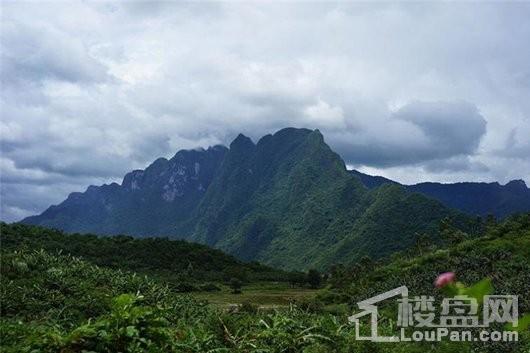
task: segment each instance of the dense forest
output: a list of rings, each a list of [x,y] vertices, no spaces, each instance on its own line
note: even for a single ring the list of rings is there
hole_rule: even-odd
[[[39,228],[2,224],[2,277],[0,330],[2,351],[11,352],[454,352],[529,352],[530,336],[527,328],[520,324],[519,343],[496,343],[456,342],[381,344],[355,340],[354,329],[346,317],[356,311],[356,302],[405,283],[413,294],[441,296],[441,292],[433,286],[433,281],[440,272],[453,271],[461,282],[469,286],[487,281],[493,293],[518,294],[520,314],[530,312],[530,214],[510,218],[500,224],[488,223],[481,237],[472,237],[448,225],[442,228],[443,244],[433,244],[425,237],[419,237],[415,248],[395,255],[384,263],[365,258],[355,263],[333,266],[324,276],[312,271],[321,289],[313,299],[294,301],[288,306],[264,310],[249,302],[233,311],[212,306],[193,295],[178,293],[173,286],[165,284],[162,276],[157,276],[157,261],[172,263],[162,267],[162,273],[173,267],[186,271],[190,264],[210,274],[207,262],[203,267],[190,258],[183,260],[154,260],[156,246],[144,257],[117,255],[115,260],[106,263],[96,254],[97,246],[117,247],[120,242],[136,244],[134,240],[123,237],[105,239],[67,235]],[[380,329],[384,331],[393,328],[392,313],[383,313],[380,319]],[[244,268],[258,277],[263,273],[271,273],[270,269],[243,264]],[[192,244],[167,242],[165,246],[207,250]],[[81,251],[75,248],[92,243],[93,248],[79,257]],[[135,245],[127,245],[123,249],[145,246],[149,241]],[[230,259],[218,255],[220,263],[231,263]],[[147,276],[136,274],[133,270],[151,272]]]
[[[166,238],[148,238],[140,239],[122,235],[110,237],[87,234],[67,234],[59,230],[21,224],[8,224],[2,223],[2,251],[17,250],[22,250],[26,251],[42,249],[51,253],[61,253],[83,258],[93,264],[123,270],[133,271],[163,280],[173,286],[180,291],[189,291],[195,289],[199,289],[210,282],[227,282],[234,278],[244,282],[270,281],[293,282],[302,274],[295,272],[288,272],[271,268],[255,262],[247,263],[239,260],[216,249],[203,245],[180,240],[170,240]]]

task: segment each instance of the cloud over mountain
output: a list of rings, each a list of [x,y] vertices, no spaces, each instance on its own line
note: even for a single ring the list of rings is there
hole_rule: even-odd
[[[474,105],[464,102],[427,102],[413,101],[378,121],[369,120],[352,131],[343,131],[336,133],[335,138],[339,143],[339,150],[346,159],[359,164],[376,167],[407,165],[424,165],[428,162],[441,162],[459,157],[472,155],[476,153],[481,139],[486,131],[486,121]]]
[[[88,184],[116,181],[125,171],[142,167],[158,156],[171,157],[178,149],[229,143],[240,131],[254,138],[287,126],[319,128],[331,146],[342,154],[347,163],[405,181],[509,180],[530,175],[527,137],[530,130],[530,54],[527,43],[530,29],[526,24],[530,11],[530,4],[319,4],[165,3],[153,4],[77,1],[43,6],[36,3],[3,2],[1,49],[2,82],[0,131],[2,138],[2,219],[13,220],[39,211],[65,197],[67,191],[82,190]]]

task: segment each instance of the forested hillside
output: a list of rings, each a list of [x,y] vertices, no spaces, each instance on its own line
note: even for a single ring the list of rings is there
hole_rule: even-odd
[[[280,268],[306,270],[312,267],[323,269],[338,261],[358,260],[363,256],[380,258],[413,245],[418,234],[427,234],[434,242],[439,241],[438,226],[442,219],[449,217],[460,227],[467,229],[473,228],[475,220],[422,195],[410,193],[398,185],[371,191],[348,172],[342,159],[325,143],[322,134],[317,130],[287,128],[261,138],[257,143],[241,134],[232,142],[229,149],[218,145],[207,150],[179,151],[171,160],[159,159],[144,170],[135,171],[126,175],[121,185],[114,184],[88,188],[85,193],[73,193],[60,205],[51,207],[41,215],[27,218],[23,223],[55,227],[70,232],[91,232],[97,234],[126,234],[136,236],[165,236],[208,244],[246,261],[257,261]]]
[[[354,303],[399,285],[408,285],[413,294],[441,296],[432,284],[439,272],[455,271],[458,279],[468,285],[489,277],[494,285],[493,293],[519,294],[521,316],[529,310],[530,256],[530,214],[510,219],[500,225],[490,224],[481,238],[467,239],[468,235],[448,226],[442,232],[448,248],[425,241],[418,243],[415,250],[397,255],[385,265],[367,259],[355,264],[334,267],[320,295],[312,302],[293,302],[289,307],[260,312],[250,303],[233,312],[220,310],[177,293],[160,282],[124,270],[104,268],[65,254],[53,254],[43,250],[29,250],[31,242],[9,242],[9,246],[2,249],[1,267],[2,283],[0,296],[1,312],[0,326],[1,348],[3,352],[273,352],[403,352],[526,353],[530,347],[530,336],[527,328],[521,328],[518,343],[490,342],[486,345],[479,342],[402,342],[398,344],[382,344],[356,340],[353,326],[347,322],[347,316],[358,310]],[[383,312],[379,320],[380,331],[389,333],[393,328],[392,318]]]
[[[244,282],[267,281],[289,281],[294,274],[278,270],[256,263],[245,263],[219,250],[213,249],[207,246],[180,240],[170,240],[166,238],[153,238],[139,239],[128,236],[118,236],[108,237],[89,234],[67,234],[62,231],[40,227],[21,224],[9,224],[1,223],[1,230],[2,251],[25,250],[23,251],[44,250],[54,254],[59,252],[63,254],[80,257],[96,265],[146,274],[162,279],[175,286],[180,290],[185,290],[209,281],[216,282],[226,282],[235,277]]]
[[[451,227],[446,228],[442,233],[447,245],[435,245],[426,238],[419,239],[415,246],[407,251],[394,254],[391,260],[384,263],[376,263],[367,259],[359,263],[349,264],[337,264],[330,269],[333,279],[330,283],[330,291],[335,295],[340,293],[345,300],[352,303],[361,299],[405,284],[414,294],[432,291],[433,279],[442,272],[454,272],[462,282],[470,284],[485,278],[490,278],[497,294],[516,294],[520,296],[520,310],[526,312],[530,312],[530,213],[517,216],[514,216],[499,224],[492,223],[487,226],[482,236],[474,238]]]

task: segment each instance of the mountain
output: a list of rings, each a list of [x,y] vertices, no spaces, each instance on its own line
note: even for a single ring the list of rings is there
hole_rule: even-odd
[[[438,223],[444,218],[451,217],[456,225],[464,227],[470,224],[469,218],[435,200],[408,191],[400,185],[388,185],[370,190],[348,172],[343,161],[324,141],[322,134],[317,130],[287,128],[261,138],[256,144],[246,136],[240,135],[231,143],[229,148],[218,146],[206,150],[180,151],[171,160],[159,159],[144,170],[135,171],[126,175],[121,185],[114,184],[88,188],[84,193],[73,193],[63,203],[51,207],[40,215],[27,218],[24,223],[54,227],[70,232],[89,232],[101,234],[124,233],[139,236],[154,236],[163,235],[208,244],[246,261],[255,260],[282,268],[306,269],[312,267],[323,268],[335,262],[353,262],[366,255],[377,259],[413,245],[419,233],[427,233],[433,240],[438,241]]]
[[[501,185],[496,182],[491,183],[477,182],[471,182],[453,183],[447,184],[428,182],[411,185],[403,185],[408,191],[417,192],[438,200],[448,207],[454,208],[472,215],[485,216],[490,215],[494,215],[498,218],[503,218],[515,213],[526,212],[530,212],[530,190],[523,180],[513,180],[505,185]],[[355,170],[350,171],[350,173],[360,178],[361,182],[370,189],[376,188],[384,184],[400,184],[396,182],[380,176],[373,176],[365,174]]]
[[[100,186],[89,186],[84,193],[72,192],[65,201],[58,205],[50,207],[40,215],[26,218],[21,223],[48,226],[72,232],[104,234],[163,235],[178,235],[175,231],[178,224],[182,230],[186,228],[182,222],[188,219],[206,192],[228,149],[223,146],[215,146],[207,149],[181,150],[171,159],[159,158],[144,170],[135,170],[125,175],[121,184],[114,183]]]
[[[364,185],[370,189],[372,189],[380,186],[384,184],[389,184],[402,185],[397,182],[381,176],[374,176],[362,173],[356,170],[350,170],[349,173],[359,178],[363,184]]]

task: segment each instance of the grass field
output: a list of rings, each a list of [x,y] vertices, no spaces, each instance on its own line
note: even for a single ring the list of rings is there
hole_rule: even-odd
[[[206,300],[211,304],[220,307],[227,307],[231,304],[236,304],[251,303],[261,308],[268,308],[286,306],[291,302],[312,297],[316,294],[317,290],[298,287],[293,287],[284,283],[259,283],[246,286],[243,286],[241,294],[233,294],[229,287],[223,286],[221,291],[211,292],[196,292],[192,294],[195,298],[202,300]]]

